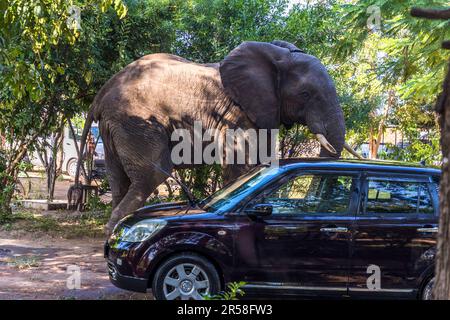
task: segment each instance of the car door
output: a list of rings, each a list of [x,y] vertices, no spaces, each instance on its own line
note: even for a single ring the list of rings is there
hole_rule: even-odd
[[[367,296],[371,297],[391,295],[398,297],[402,295],[409,297],[415,296],[419,280],[427,270],[432,270],[435,251],[436,237],[438,219],[436,206],[437,202],[435,188],[428,176],[402,175],[391,175],[372,173],[368,173],[363,182],[362,202],[357,214],[352,246],[351,261],[351,267],[349,279],[349,292],[351,296]]]
[[[321,291],[347,294],[347,280],[349,268],[349,247],[358,196],[359,174],[354,172],[311,171],[288,176],[273,187],[265,191],[248,204],[246,209],[259,204],[270,204],[274,209],[270,216],[253,220],[241,225],[240,234],[236,242],[237,257],[240,266],[246,266],[244,280],[256,287],[262,283],[267,286],[305,291]]]

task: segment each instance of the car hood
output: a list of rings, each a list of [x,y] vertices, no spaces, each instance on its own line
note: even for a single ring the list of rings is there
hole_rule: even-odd
[[[176,219],[182,216],[191,215],[198,215],[207,212],[203,210],[198,208],[193,208],[188,205],[188,202],[184,201],[185,202],[175,202],[155,204],[146,206],[141,208],[124,218],[122,222],[127,225],[132,225],[144,219],[161,218],[167,220],[171,220]]]

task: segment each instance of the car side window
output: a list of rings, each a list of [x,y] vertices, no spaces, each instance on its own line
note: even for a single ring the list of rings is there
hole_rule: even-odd
[[[366,198],[366,214],[391,213],[400,213],[413,214],[422,213],[431,214],[434,212],[431,195],[426,182],[398,181],[386,178],[368,178],[368,190]]]
[[[295,177],[291,179],[280,187],[266,196],[261,197],[258,202],[272,205],[274,215],[294,215],[310,213],[347,213],[349,205],[353,182],[354,178],[351,176],[326,174],[316,174],[312,175],[303,175]]]

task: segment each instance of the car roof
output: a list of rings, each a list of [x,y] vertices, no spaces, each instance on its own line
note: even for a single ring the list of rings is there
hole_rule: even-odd
[[[333,169],[352,170],[377,171],[384,172],[409,173],[412,174],[424,174],[436,176],[440,176],[441,170],[435,167],[429,167],[416,163],[411,163],[398,161],[374,160],[340,159],[330,158],[287,158],[285,159],[280,159],[279,163],[281,167],[288,168]]]

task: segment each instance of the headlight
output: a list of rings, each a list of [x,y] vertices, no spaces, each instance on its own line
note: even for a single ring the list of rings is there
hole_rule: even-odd
[[[146,240],[153,235],[160,231],[167,223],[165,220],[153,219],[146,219],[148,220],[143,220],[139,222],[134,225],[123,234],[121,238],[122,241],[131,242],[141,242]]]

